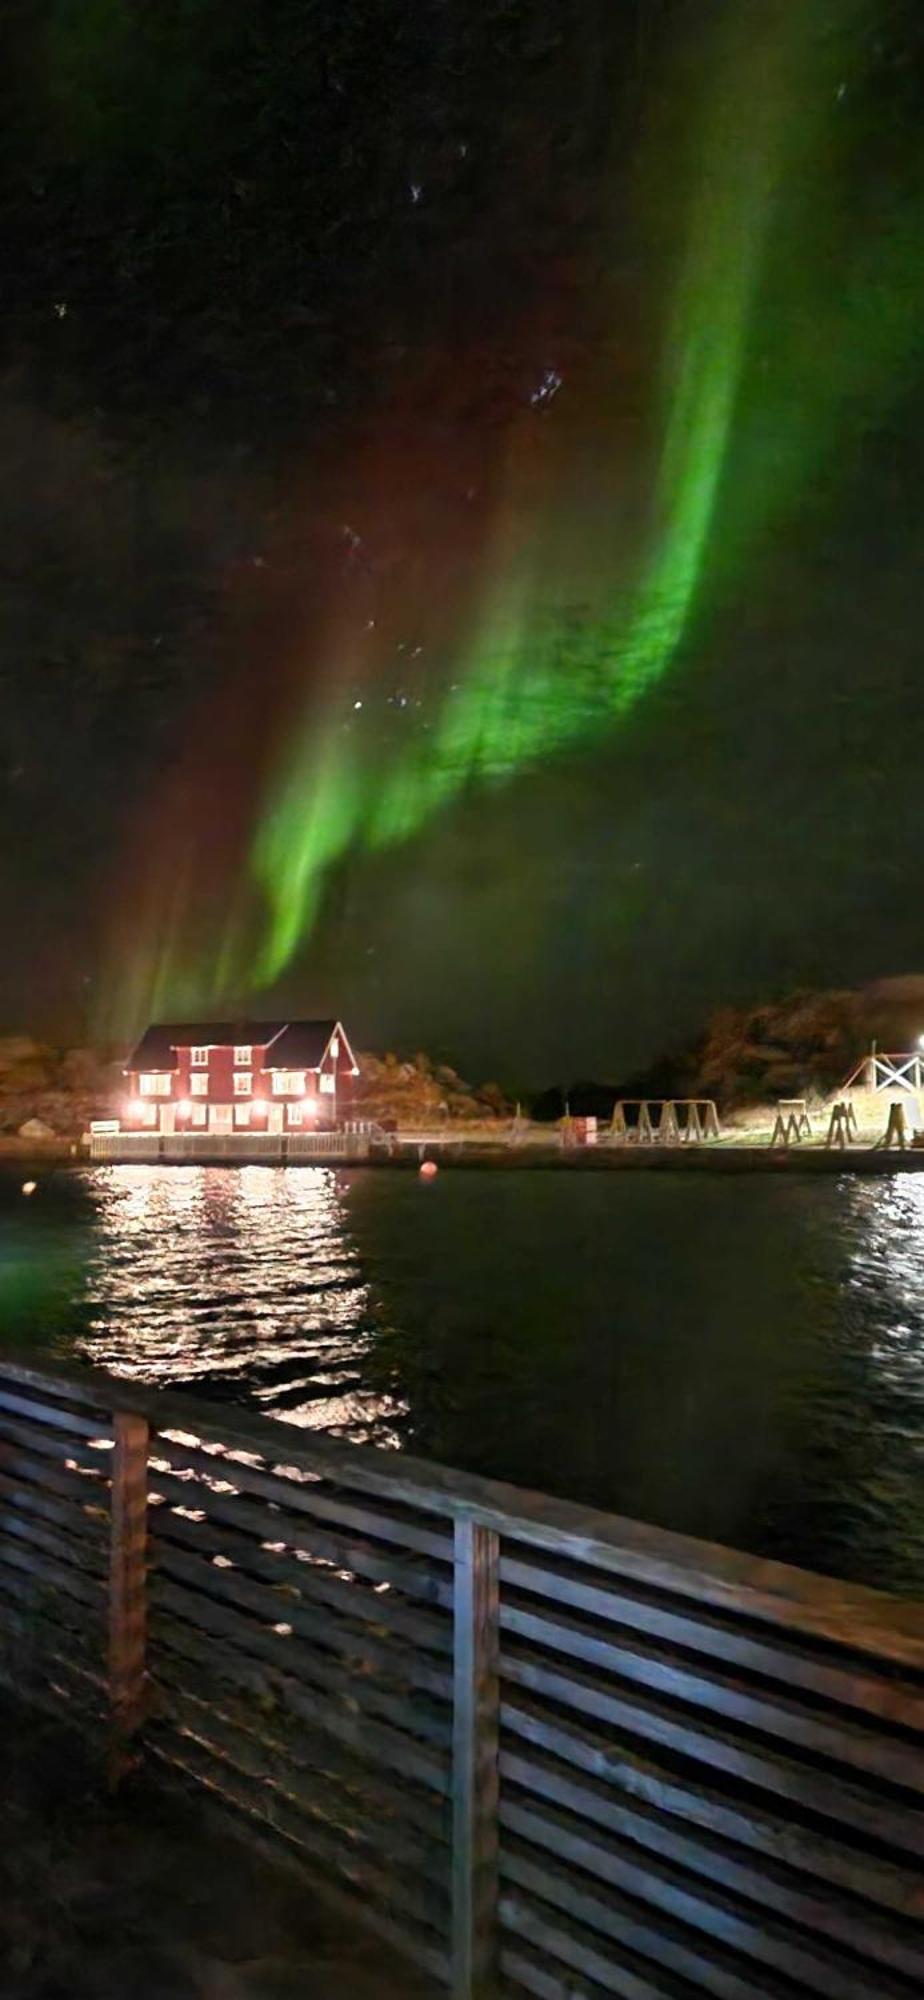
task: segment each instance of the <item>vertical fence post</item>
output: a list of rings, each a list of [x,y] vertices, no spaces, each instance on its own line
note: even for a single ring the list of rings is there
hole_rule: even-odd
[[[456,1519],[454,1531],[454,1596],[452,1928],[452,2000],[487,2000],[494,1987],[497,1951],[499,1694],[499,1536],[463,1517]]]
[[[144,1707],[146,1646],[146,1544],[149,1426],[144,1416],[120,1411],[114,1417],[114,1447],[112,1472],[109,1612],[110,1784],[115,1788],[132,1764]]]

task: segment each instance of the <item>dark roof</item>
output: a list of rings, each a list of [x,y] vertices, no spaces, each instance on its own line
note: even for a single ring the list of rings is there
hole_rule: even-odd
[[[176,1050],[181,1047],[272,1046],[272,1061],[267,1067],[309,1069],[319,1066],[330,1037],[339,1024],[332,1018],[312,1021],[264,1021],[242,1020],[231,1022],[204,1021],[157,1024],[149,1027],[130,1057],[126,1066],[128,1071],[168,1071],[176,1068]]]

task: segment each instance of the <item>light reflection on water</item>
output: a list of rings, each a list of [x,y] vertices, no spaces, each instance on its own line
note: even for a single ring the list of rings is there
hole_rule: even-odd
[[[299,1425],[412,1450],[423,1457],[567,1496],[690,1534],[917,1595],[924,1594],[924,1175],[858,1176],[445,1172],[426,1188],[413,1173],[272,1168],[162,1168],[139,1165],[45,1176],[34,1199],[22,1200],[21,1178],[0,1172],[0,1337],[50,1352],[78,1352],[97,1365],[159,1385],[250,1404]]]
[[[364,1363],[372,1336],[367,1291],[335,1176],[324,1168],[287,1173],[257,1164],[231,1171],[197,1166],[180,1170],[134,1165],[95,1170],[89,1177],[96,1202],[96,1230],[86,1277],[87,1318],[79,1349],[91,1364],[162,1386],[206,1387],[213,1394],[242,1392],[264,1409],[294,1423],[359,1440],[395,1443],[396,1399],[373,1392],[364,1380]]]

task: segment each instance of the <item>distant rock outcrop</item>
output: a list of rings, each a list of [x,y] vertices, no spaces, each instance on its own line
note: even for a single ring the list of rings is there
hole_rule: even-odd
[[[357,1055],[360,1072],[353,1101],[356,1116],[396,1123],[402,1127],[429,1126],[462,1121],[471,1123],[510,1116],[513,1108],[498,1085],[491,1083],[475,1088],[463,1081],[452,1067],[433,1063],[424,1053],[418,1053],[413,1060],[402,1060],[390,1053],[382,1057],[367,1052]]]
[[[23,1035],[0,1036],[0,1132],[27,1138],[78,1138],[93,1118],[110,1114],[122,1084],[123,1052],[101,1051],[85,1048],[56,1049]]]
[[[769,1102],[788,1096],[826,1096],[839,1087],[875,1041],[882,1052],[912,1050],[924,1032],[924,975],[905,975],[878,981],[860,989],[800,991],[773,1003],[741,1008],[723,1008],[712,1017],[690,1061],[688,1083],[691,1093],[714,1098],[726,1107]]]

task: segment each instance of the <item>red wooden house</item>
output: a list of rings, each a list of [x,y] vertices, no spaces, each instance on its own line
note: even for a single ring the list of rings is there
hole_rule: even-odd
[[[167,1133],[205,1131],[222,1134],[330,1129],[340,1124],[358,1066],[340,1022],[321,1020],[166,1023],[149,1027],[127,1064],[128,1094],[122,1117],[123,1129]]]

